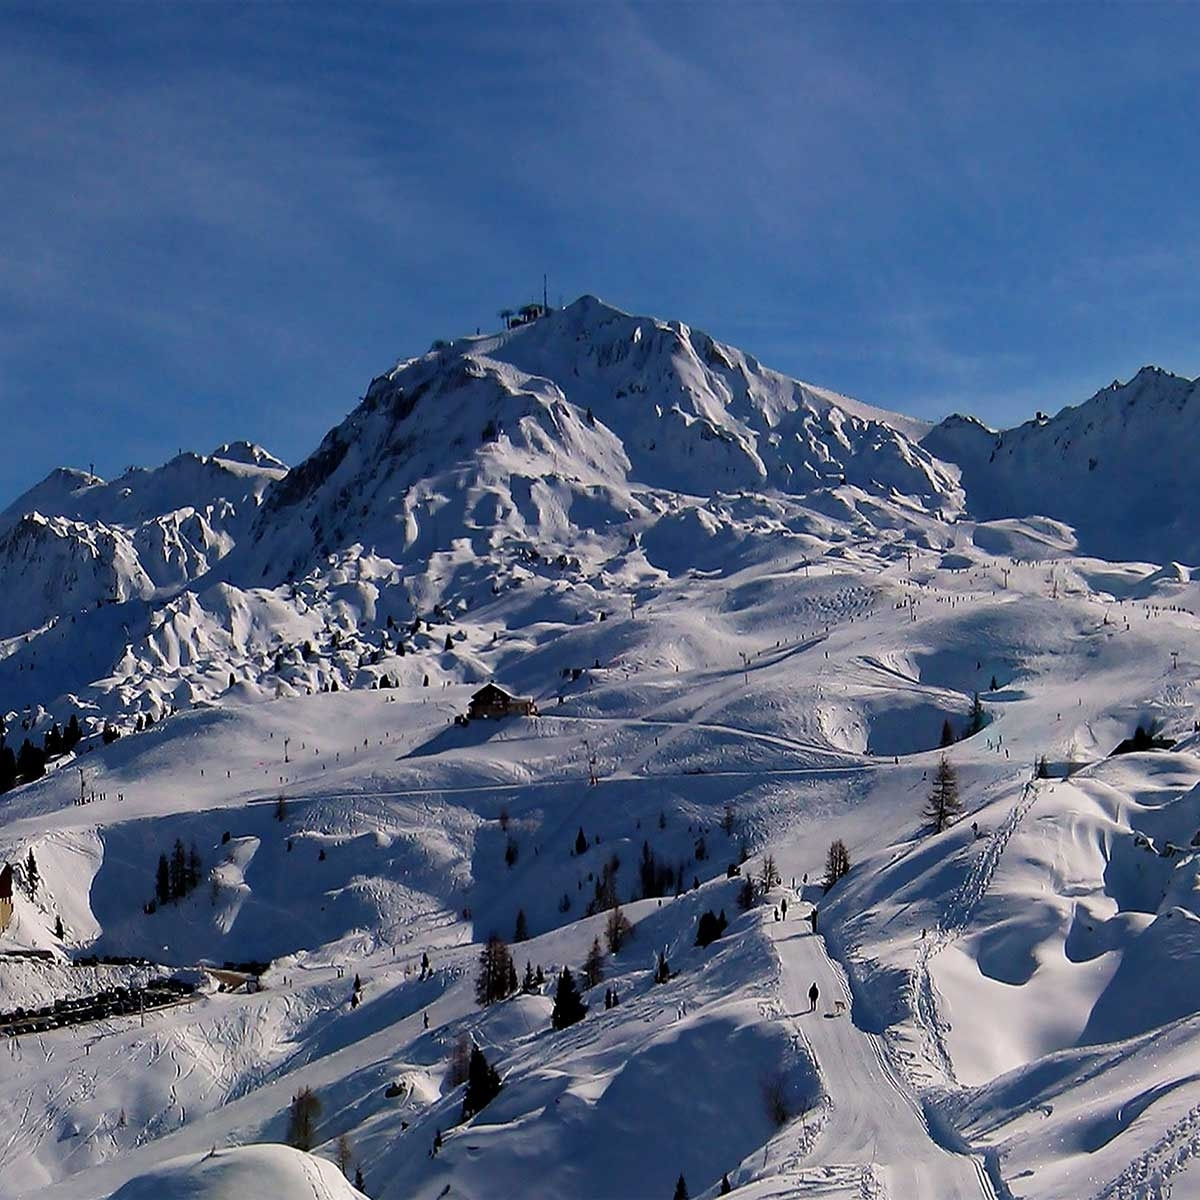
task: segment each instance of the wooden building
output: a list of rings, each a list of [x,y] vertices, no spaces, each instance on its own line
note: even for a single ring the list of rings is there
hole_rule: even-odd
[[[0,934],[6,930],[11,922],[13,911],[13,871],[11,865],[5,864],[0,870]]]
[[[489,683],[471,696],[467,715],[469,719],[492,719],[513,716],[535,716],[537,711],[532,698],[514,696],[495,684]]]

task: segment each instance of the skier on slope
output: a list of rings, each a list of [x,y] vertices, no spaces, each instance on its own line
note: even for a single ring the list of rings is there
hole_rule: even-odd
[[[808,993],[810,1001],[810,1007],[809,1012],[815,1012],[819,996],[819,991],[817,983],[813,982]]]

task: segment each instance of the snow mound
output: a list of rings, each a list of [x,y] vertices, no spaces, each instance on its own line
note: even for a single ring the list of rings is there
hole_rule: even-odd
[[[201,1157],[188,1156],[170,1161],[130,1180],[113,1194],[112,1200],[244,1200],[248,1197],[311,1197],[315,1200],[362,1200],[362,1195],[348,1183],[334,1165],[287,1146],[257,1144],[212,1152]]]

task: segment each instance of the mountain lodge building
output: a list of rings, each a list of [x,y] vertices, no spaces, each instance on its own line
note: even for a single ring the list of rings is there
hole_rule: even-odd
[[[514,696],[493,683],[489,683],[471,696],[467,714],[469,719],[493,719],[516,715],[523,716],[536,715],[537,710],[532,698]]]
[[[13,914],[13,871],[11,865],[5,864],[0,870],[0,934],[8,928]]]

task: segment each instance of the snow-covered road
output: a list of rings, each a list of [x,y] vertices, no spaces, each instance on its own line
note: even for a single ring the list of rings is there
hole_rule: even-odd
[[[891,1064],[880,1038],[856,1027],[850,1015],[851,995],[842,969],[827,955],[822,937],[814,935],[795,907],[791,919],[769,924],[782,967],[782,986],[787,1015],[796,1020],[815,1056],[832,1103],[828,1117],[806,1163],[826,1167],[858,1166],[871,1169],[871,1175],[893,1200],[927,1197],[939,1200],[976,1200],[995,1197],[980,1159],[946,1149],[934,1139],[925,1120],[920,1103]],[[809,988],[815,981],[820,994],[816,1012],[810,1012]],[[834,1001],[844,1001],[847,1013],[834,1016]]]

